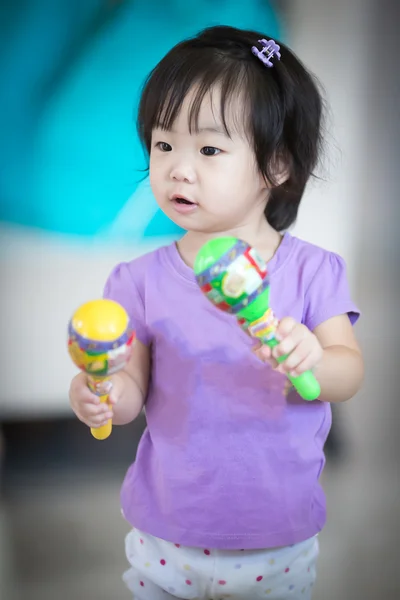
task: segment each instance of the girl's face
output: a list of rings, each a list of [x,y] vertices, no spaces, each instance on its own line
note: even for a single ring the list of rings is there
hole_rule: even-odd
[[[230,138],[225,132],[219,114],[220,97],[217,89],[211,94],[206,95],[200,109],[197,130],[189,131],[189,114],[193,93],[188,94],[171,131],[154,129],[152,133],[150,156],[150,180],[152,189],[159,206],[168,217],[183,229],[205,233],[216,233],[229,231],[258,220],[264,211],[268,196],[267,186],[257,167],[253,150],[240,126],[245,120],[243,107],[239,105],[239,101],[231,104],[225,116],[230,134]]]

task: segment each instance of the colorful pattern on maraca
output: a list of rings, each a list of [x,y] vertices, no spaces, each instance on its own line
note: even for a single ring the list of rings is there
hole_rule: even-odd
[[[89,379],[88,384],[91,391],[96,395],[100,397],[109,395],[112,389],[112,383],[110,379],[102,377],[98,378],[91,376]]]
[[[268,308],[264,315],[262,317],[251,323],[247,323],[247,328],[251,336],[258,339],[263,343],[266,343],[271,340],[275,338],[275,333],[279,323],[278,319],[275,316],[271,308]]]
[[[110,342],[98,341],[91,341],[78,335],[73,329],[70,323],[69,331],[68,350],[74,363],[82,370],[91,375],[102,376],[110,375],[116,372],[125,366],[131,355],[135,334],[131,329],[126,332],[118,339]]]
[[[259,296],[269,285],[266,263],[258,254],[256,250],[240,239],[232,247],[209,268],[201,272],[196,278],[202,291],[210,301],[226,312],[236,314]]]

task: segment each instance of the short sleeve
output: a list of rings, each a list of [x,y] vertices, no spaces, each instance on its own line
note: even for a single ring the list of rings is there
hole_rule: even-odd
[[[319,325],[330,318],[344,314],[348,314],[351,323],[354,325],[360,316],[360,312],[354,303],[351,298],[346,271],[346,266],[344,260],[339,256],[333,253],[326,253],[319,268],[316,271],[305,295],[305,302],[303,318],[303,323],[312,331]]]
[[[138,288],[138,284],[134,281],[130,268],[130,264],[126,263],[121,263],[114,268],[106,282],[103,293],[103,297],[109,299],[116,301],[124,307],[128,314],[130,322],[130,326],[135,330],[137,339],[147,346],[151,344],[151,337],[145,319],[145,310],[143,298],[143,291],[141,296]]]

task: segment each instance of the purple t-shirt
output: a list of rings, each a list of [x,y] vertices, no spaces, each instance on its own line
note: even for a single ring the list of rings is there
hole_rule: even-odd
[[[251,352],[252,342],[237,324],[235,318],[218,310],[203,296],[196,283],[193,271],[182,261],[176,246],[172,244],[116,267],[107,281],[104,296],[122,303],[141,342],[151,347],[152,367],[146,406],[147,428],[140,442],[135,463],[128,470],[121,492],[123,514],[132,525],[159,538],[189,546],[223,549],[255,549],[289,545],[305,540],[320,531],[326,520],[325,497],[318,481],[325,462],[323,448],[331,423],[331,412],[329,403],[303,401],[296,393],[284,394],[286,378],[263,363]],[[360,314],[350,298],[344,262],[340,257],[286,233],[268,268],[271,282],[270,303],[278,318],[290,316],[312,329],[335,315],[348,313],[353,324]]]

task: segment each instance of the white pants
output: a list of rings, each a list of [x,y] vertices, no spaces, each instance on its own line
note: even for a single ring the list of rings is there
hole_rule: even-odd
[[[165,600],[169,599],[196,600],[218,600],[228,598],[235,600],[254,600],[258,599],[279,600],[310,600],[313,586],[316,578],[316,563],[318,555],[318,541],[316,537],[290,547],[262,550],[230,551],[185,547],[162,540],[134,529],[126,536],[126,555],[132,567],[124,574],[124,581],[136,600]]]

